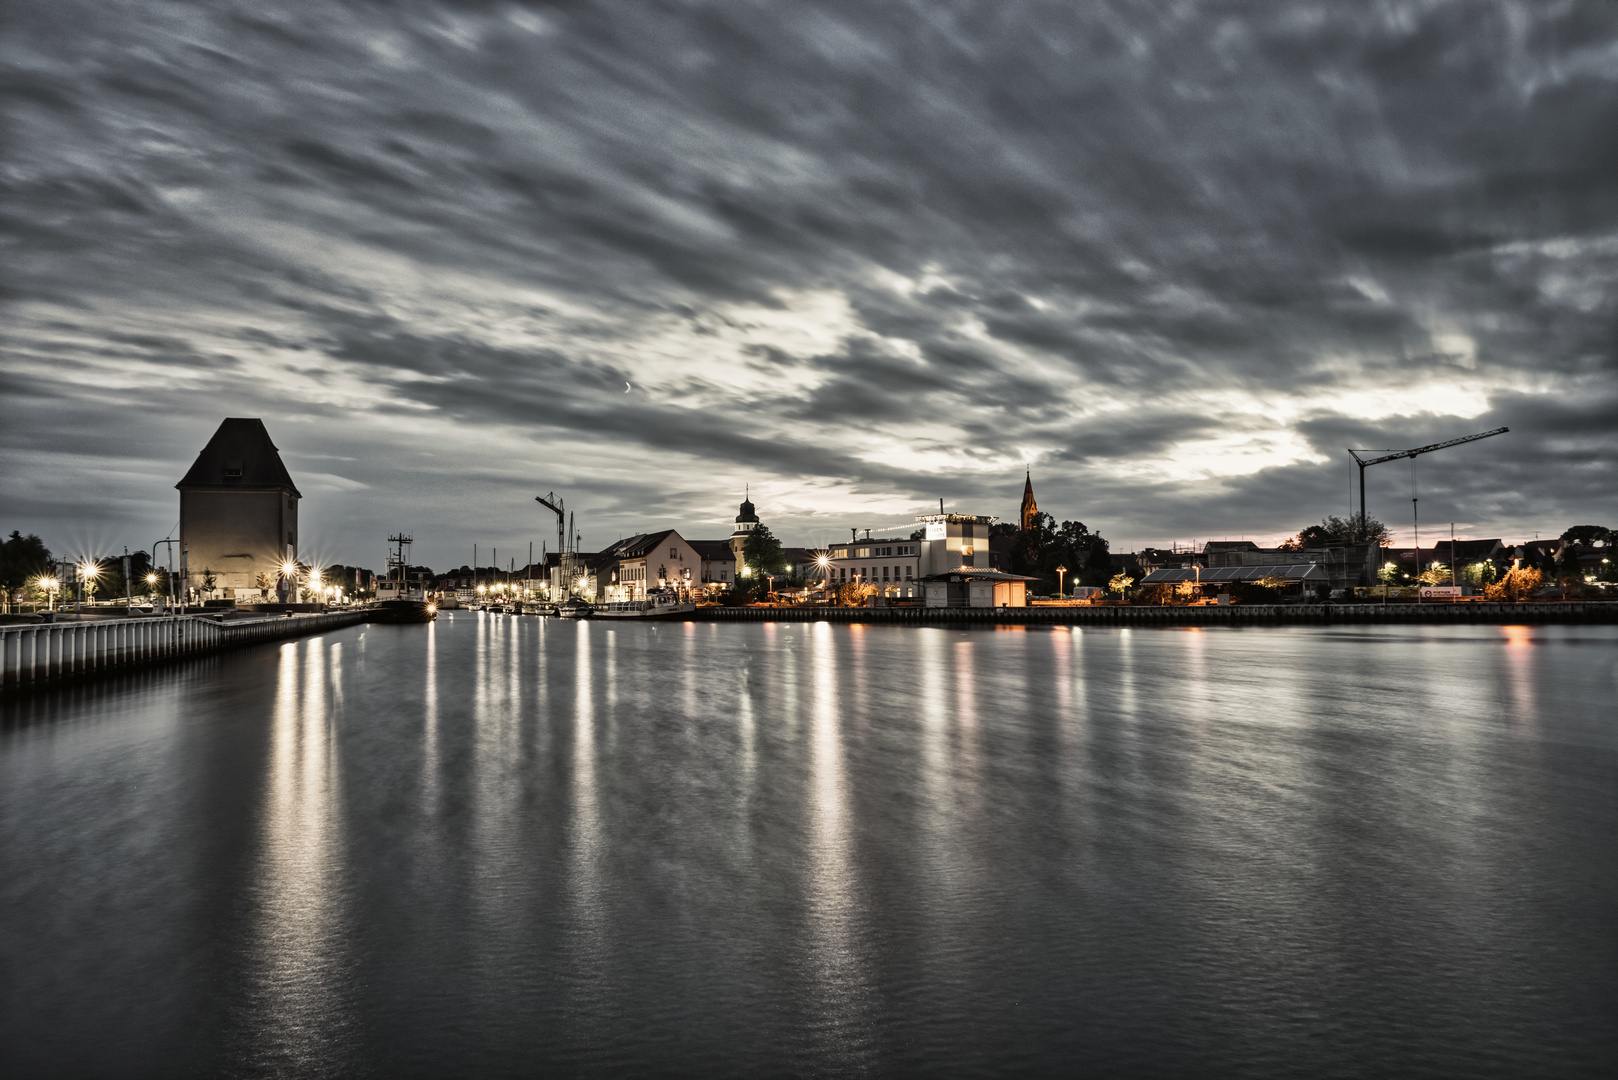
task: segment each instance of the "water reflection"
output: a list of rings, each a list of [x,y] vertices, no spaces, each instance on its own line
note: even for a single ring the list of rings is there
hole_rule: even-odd
[[[586,1039],[599,1029],[608,997],[607,944],[609,929],[606,914],[602,864],[604,847],[597,780],[597,723],[592,656],[592,628],[587,622],[577,622],[573,632],[575,654],[571,786],[571,819],[568,830],[567,854],[568,950],[570,955],[572,1008],[589,1020],[583,1026]]]
[[[834,630],[828,623],[813,625],[809,770],[807,909],[812,946],[811,967],[815,980],[824,1042],[818,1049],[826,1061],[845,1065],[862,1056],[865,1037],[864,1009],[868,993],[857,932],[858,918],[857,888],[851,859],[848,797],[838,683],[833,674]]]
[[[274,702],[268,788],[265,794],[260,858],[254,888],[256,907],[250,950],[249,991],[253,1015],[251,1058],[272,1071],[300,1073],[329,1069],[346,1027],[344,954],[348,942],[341,871],[346,856],[341,824],[339,774],[334,725],[326,707],[327,673],[322,639],[306,641],[301,686],[298,643],[281,646]]]
[[[423,696],[424,724],[422,781],[424,808],[430,814],[436,810],[438,799],[439,743],[439,719],[436,623],[429,623],[426,628],[427,633]]]
[[[1534,632],[1530,626],[1518,625],[1499,628],[1506,646],[1504,651],[1504,673],[1515,709],[1515,720],[1520,724],[1533,724],[1537,714],[1534,672],[1535,653],[1533,647]]]

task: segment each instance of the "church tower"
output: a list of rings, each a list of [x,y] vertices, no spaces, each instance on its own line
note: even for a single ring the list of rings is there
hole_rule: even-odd
[[[1038,509],[1031,483],[1031,472],[1025,472],[1025,487],[1022,499],[1020,513],[1020,529],[1026,530],[1032,527],[1033,521]]]
[[[749,495],[744,493],[744,499],[740,506],[730,541],[730,545],[739,569],[742,563],[742,550],[748,534],[761,524]]]

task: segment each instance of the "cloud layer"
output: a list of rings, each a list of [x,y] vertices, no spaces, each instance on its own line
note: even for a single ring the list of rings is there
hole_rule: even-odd
[[[11,520],[64,548],[163,536],[178,513],[172,486],[223,415],[263,416],[305,491],[304,534],[318,557],[374,563],[389,529],[413,528],[426,562],[464,562],[473,542],[515,550],[554,533],[534,512],[533,493],[564,492],[590,545],[661,523],[722,536],[745,483],[776,531],[804,544],[904,522],[942,497],[960,509],[1011,515],[1029,466],[1043,506],[1130,545],[1221,536],[1275,537],[1348,506],[1348,446],[1400,448],[1506,424],[1512,434],[1417,461],[1422,517],[1506,537],[1617,518],[1612,463],[1618,437],[1618,9],[1606,4],[918,5],[78,4],[66,1],[15,11],[0,50],[5,152],[0,496]],[[1373,470],[1371,511],[1401,525],[1409,519],[1410,467]]]

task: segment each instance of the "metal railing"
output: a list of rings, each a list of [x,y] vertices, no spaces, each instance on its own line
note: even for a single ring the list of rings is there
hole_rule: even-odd
[[[344,612],[222,621],[211,615],[160,616],[43,623],[0,627],[0,692],[39,687],[118,670],[135,668],[252,643],[286,638],[364,622],[369,612],[359,609]]]

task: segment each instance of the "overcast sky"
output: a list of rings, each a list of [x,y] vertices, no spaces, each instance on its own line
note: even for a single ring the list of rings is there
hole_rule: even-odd
[[[1618,3],[1024,4],[587,4],[51,3],[8,4],[0,50],[3,318],[0,322],[0,528],[38,532],[58,552],[148,545],[176,524],[176,483],[223,416],[263,417],[300,487],[303,556],[380,566],[387,532],[413,530],[418,561],[443,568],[498,546],[502,564],[556,533],[532,497],[554,489],[577,511],[586,548],[662,525],[696,538],[725,536],[748,483],[761,516],[787,543],[827,543],[853,526],[900,530],[929,507],[1014,517],[1027,467],[1043,509],[1104,533],[1117,549],[1230,536],[1270,540],[1349,507],[1349,447],[1400,449],[1509,424],[1512,433],[1419,459],[1415,479],[1427,528],[1511,539],[1589,522],[1618,526]],[[1369,509],[1409,537],[1412,469],[1402,461],[1369,471]]]

